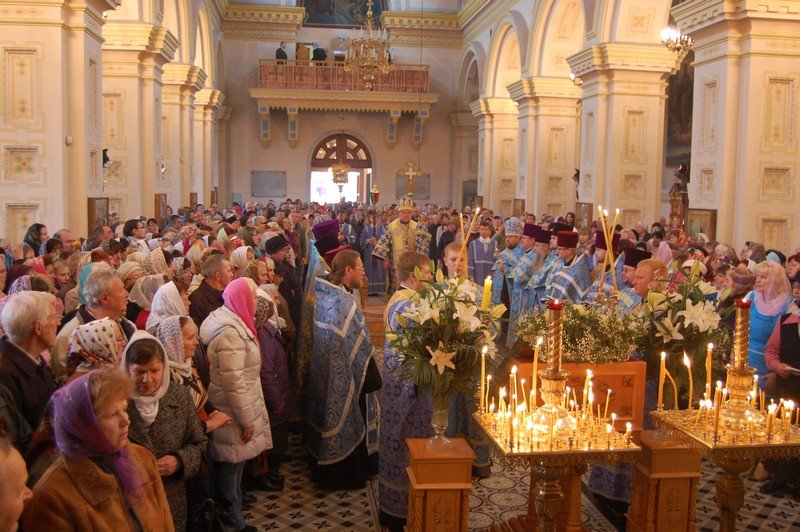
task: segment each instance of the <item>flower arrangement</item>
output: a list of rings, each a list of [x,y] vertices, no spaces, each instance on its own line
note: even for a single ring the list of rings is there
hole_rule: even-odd
[[[640,325],[635,341],[637,351],[648,364],[648,378],[656,378],[659,370],[661,352],[667,352],[666,369],[674,376],[679,388],[688,381],[688,374],[683,361],[684,351],[692,358],[692,370],[697,372],[696,377],[705,378],[704,372],[706,352],[709,342],[714,344],[716,353],[726,353],[730,351],[731,339],[729,331],[721,325],[721,316],[714,304],[716,290],[699,275],[699,263],[696,263],[687,277],[672,274],[669,278],[660,280],[656,284],[663,286],[664,290],[651,290],[637,313],[636,318]],[[712,368],[716,367],[715,374],[723,373],[724,357],[717,357]]]
[[[420,390],[432,393],[434,397],[443,397],[454,391],[473,393],[480,378],[482,350],[486,347],[486,355],[492,359],[496,356],[497,350],[494,340],[497,332],[499,319],[505,311],[505,305],[487,306],[481,311],[476,303],[477,285],[465,279],[445,279],[439,270],[434,281],[426,284],[425,288],[412,296],[410,308],[397,318],[402,328],[395,332],[386,334],[390,347],[398,351],[399,364],[396,371],[399,378],[414,383]]]
[[[606,305],[598,304],[582,304],[566,303],[564,307],[563,362],[578,362],[601,364],[627,361],[635,346],[636,328],[640,325],[629,315],[620,315]],[[533,348],[539,337],[547,338],[548,314],[546,305],[527,312],[522,315],[518,323],[518,335]]]

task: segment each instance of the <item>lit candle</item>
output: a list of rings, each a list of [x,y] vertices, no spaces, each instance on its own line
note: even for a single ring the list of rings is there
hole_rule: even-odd
[[[616,423],[617,416],[616,413],[612,413],[611,416],[611,423],[613,427],[616,427],[615,423]]]
[[[494,399],[492,396],[491,403],[489,409],[490,414],[493,413],[494,413],[495,408],[495,404]]]
[[[552,371],[556,371],[561,369],[561,357],[563,329],[563,315],[564,301],[556,300],[549,300],[548,307],[550,313],[548,331],[548,336],[550,353],[548,355],[548,368]]]
[[[493,282],[491,276],[487,276],[484,282],[483,289],[482,299],[481,304],[481,311],[488,311],[491,298],[492,286]]]
[[[666,357],[666,353],[662,351],[661,355],[659,375],[658,386],[657,410],[663,410],[663,392],[665,380],[666,370],[665,363]]]
[[[706,389],[710,395],[712,379],[712,365],[714,344],[710,342],[707,346],[707,352],[705,368],[706,370]]]
[[[778,406],[774,404],[770,404],[768,408],[767,418],[766,431],[767,436],[768,440],[770,439],[772,430],[774,416]]]
[[[486,377],[486,381],[485,402],[488,403],[490,395],[490,387],[492,378],[491,374]]]
[[[613,429],[612,430],[612,425],[607,423],[606,425],[607,439],[607,448],[610,449],[611,447],[611,436]]]
[[[501,387],[499,391],[499,412],[504,414],[506,410],[505,400],[506,394],[507,396],[505,387]]]
[[[721,388],[717,387],[715,395],[715,407],[714,414],[713,435],[716,440],[719,430],[719,423],[721,407],[721,395],[722,391]]]
[[[524,379],[520,379],[521,389],[521,393],[523,412],[528,409],[528,406],[526,402],[525,384],[526,380],[523,378]]]
[[[510,379],[509,390],[512,394],[512,398],[517,398],[517,381],[516,377],[517,371],[517,365],[513,365],[511,370]],[[512,410],[516,408],[516,399],[514,402],[509,404],[513,405],[512,406]]]
[[[486,378],[486,355],[488,350],[488,346],[484,345],[481,352],[481,377],[480,384],[480,412],[485,412],[485,398],[486,390],[485,386]]]
[[[514,417],[511,424],[511,429],[510,436],[511,446],[514,447],[515,445],[515,434],[518,434],[518,425],[519,421],[518,421],[517,417]]]
[[[609,402],[610,397],[612,390],[609,388],[607,391],[607,393],[604,410],[603,414],[602,419],[607,419],[608,414]]]
[[[538,337],[536,343],[534,347],[534,355],[533,359],[532,372],[531,389],[535,394],[538,384],[538,364],[540,355],[540,351],[543,341],[543,337]]]
[[[585,410],[588,398],[589,389],[592,377],[592,372],[589,368],[586,371],[586,376],[585,380],[582,401],[582,410]]]
[[[691,365],[691,361],[685,351],[684,352],[683,362],[687,369],[689,382],[689,399],[688,410],[691,411],[693,407],[693,374]]]
[[[736,299],[736,318],[734,332],[734,365],[737,370],[743,370],[747,363],[747,358],[749,346],[750,318],[750,310],[751,302],[745,299]]]
[[[631,433],[632,429],[632,425],[629,421],[626,424],[626,431],[624,435],[624,438],[626,443],[626,447],[630,446]]]

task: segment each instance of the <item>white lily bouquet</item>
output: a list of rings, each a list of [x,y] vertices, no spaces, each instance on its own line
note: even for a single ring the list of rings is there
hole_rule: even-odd
[[[494,358],[497,353],[495,340],[500,318],[506,310],[504,305],[483,305],[481,310],[476,302],[477,285],[465,279],[445,279],[439,270],[434,281],[427,284],[423,290],[411,297],[411,306],[397,318],[402,328],[393,333],[386,334],[390,347],[399,353],[399,364],[396,371],[398,378],[415,384],[420,390],[429,392],[435,397],[443,397],[453,391],[474,393],[480,379],[482,350],[486,347],[486,357]]]

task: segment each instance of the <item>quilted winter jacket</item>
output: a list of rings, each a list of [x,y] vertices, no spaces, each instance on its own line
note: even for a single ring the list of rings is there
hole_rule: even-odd
[[[204,321],[200,330],[201,341],[206,345],[209,368],[209,380],[208,393],[210,403],[233,419],[232,423],[211,433],[208,448],[210,456],[215,460],[236,463],[242,462],[258,455],[265,450],[272,449],[272,438],[260,380],[261,354],[259,346],[253,335],[237,315],[227,307],[222,306],[210,314]],[[254,436],[247,444],[241,440],[242,428],[254,426]]]

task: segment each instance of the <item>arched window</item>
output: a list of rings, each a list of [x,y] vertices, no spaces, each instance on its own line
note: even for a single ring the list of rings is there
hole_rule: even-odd
[[[371,156],[366,146],[356,137],[344,133],[340,133],[328,137],[324,139],[318,144],[313,153],[311,164],[311,168],[329,168],[337,161],[343,161],[351,167],[359,169],[372,168],[372,163]]]

